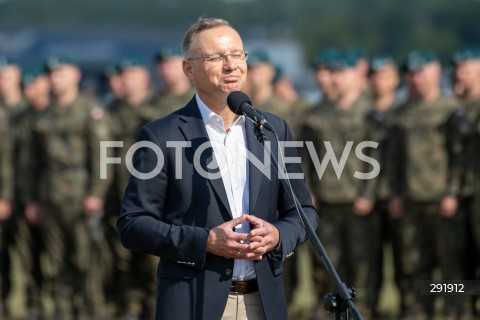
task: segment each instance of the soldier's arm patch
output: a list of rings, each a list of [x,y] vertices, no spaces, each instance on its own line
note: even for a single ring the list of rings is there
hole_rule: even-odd
[[[90,112],[90,116],[92,120],[97,121],[101,120],[105,117],[105,113],[103,109],[100,107],[94,107]]]

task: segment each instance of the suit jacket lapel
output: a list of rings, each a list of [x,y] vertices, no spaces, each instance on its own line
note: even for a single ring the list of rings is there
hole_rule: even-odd
[[[185,108],[180,111],[179,117],[184,122],[180,125],[180,129],[186,140],[191,142],[193,154],[197,153],[197,149],[205,143],[210,143],[203,119],[202,118],[198,106],[194,97]],[[223,181],[220,177],[215,179],[207,179],[212,188],[231,217],[233,217],[230,208]],[[211,164],[216,162],[214,157],[212,148],[208,146],[208,148],[201,150],[202,154],[200,158],[200,164],[202,168],[212,174],[218,173],[218,169],[215,170],[209,169],[209,163],[214,169],[219,167]]]

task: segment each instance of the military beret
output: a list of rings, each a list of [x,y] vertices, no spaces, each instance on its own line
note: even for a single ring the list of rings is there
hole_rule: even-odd
[[[103,76],[107,78],[108,78],[120,72],[120,62],[118,61],[107,64],[104,68],[103,72]]]
[[[10,58],[6,56],[0,55],[0,69],[6,66],[11,65],[15,65],[16,63]]]
[[[268,54],[265,50],[259,49],[249,52],[248,57],[247,64],[249,67],[262,63],[270,63],[270,58]]]
[[[54,55],[48,58],[46,62],[46,67],[48,71],[51,71],[61,66],[65,65],[69,65],[78,66],[74,58],[68,55],[64,54],[57,54],[59,55]]]
[[[451,59],[452,64],[456,65],[467,60],[480,59],[480,48],[476,47],[468,47],[454,53]]]
[[[147,66],[145,59],[143,57],[136,55],[132,55],[123,58],[119,61],[118,66],[119,70],[122,71],[128,68],[135,67],[141,67],[146,68]]]
[[[312,63],[312,67],[316,69],[319,68],[323,67],[330,68],[333,62],[337,59],[340,54],[340,52],[335,48],[331,47],[322,50],[317,53],[313,59]]]
[[[331,62],[330,67],[333,70],[342,70],[351,68],[355,68],[359,59],[358,55],[351,52],[345,51],[347,52],[342,52]]]
[[[273,80],[272,78],[272,83],[276,83],[277,82],[283,77],[284,73],[284,68],[277,64],[274,66],[275,72],[275,74]]]
[[[389,55],[385,54],[377,54],[372,57],[370,61],[370,73],[373,73],[378,71],[386,67],[391,65],[396,66],[395,60]]]
[[[39,77],[46,75],[47,73],[45,66],[41,65],[33,65],[35,66],[30,66],[23,69],[22,76],[22,83],[23,85],[27,85],[32,83]]]
[[[177,46],[165,46],[159,49],[155,55],[155,61],[158,62],[170,57],[183,57],[183,52],[181,47]]]
[[[412,72],[417,70],[430,63],[439,61],[438,57],[435,53],[431,51],[416,50],[409,53],[404,61],[402,65],[402,70],[405,72]]]

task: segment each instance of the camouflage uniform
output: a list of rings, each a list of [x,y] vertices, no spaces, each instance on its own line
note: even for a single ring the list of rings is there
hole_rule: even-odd
[[[11,141],[9,135],[8,116],[4,110],[0,109],[0,199],[5,200],[10,202],[12,198],[12,190],[13,180],[11,164]],[[9,274],[10,270],[10,258],[8,252],[8,242],[6,238],[7,232],[5,232],[7,227],[7,221],[0,221],[0,268],[1,273],[0,286],[0,316],[3,316],[6,311],[4,308],[6,308],[5,304],[10,288],[10,278]]]
[[[376,179],[362,180],[354,177],[355,171],[368,173],[371,169],[354,154],[354,150],[360,142],[372,140],[371,129],[366,124],[365,117],[371,106],[371,102],[359,98],[348,110],[341,110],[337,108],[318,108],[310,114],[302,128],[301,141],[313,141],[319,161],[324,161],[326,150],[325,143],[330,143],[338,160],[340,158],[348,141],[354,142],[351,151],[346,160],[344,169],[338,177],[332,165],[328,165],[320,179],[312,162],[305,163],[305,176],[314,195],[318,199],[320,221],[317,233],[340,276],[347,285],[355,287],[358,293],[355,302],[365,318],[370,318],[374,307],[373,282],[375,269],[371,265],[377,257],[379,248],[379,238],[377,234],[379,230],[377,215],[358,216],[354,214],[352,210],[354,202],[358,197],[365,197],[374,201]],[[329,276],[323,267],[323,263],[318,254],[312,253],[314,264],[315,285],[318,290],[318,302],[323,301],[323,295],[336,289]],[[377,158],[375,149],[369,149],[371,157]],[[303,154],[303,159],[311,159],[311,154]]]
[[[480,259],[479,257],[480,251],[480,157],[480,100],[475,101],[465,102],[464,107],[458,108],[452,116],[453,130],[449,133],[455,143],[453,149],[455,157],[453,161],[454,172],[452,175],[453,185],[459,188],[458,192],[460,200],[460,204],[459,210],[466,215],[466,223],[467,245],[466,252],[475,252],[478,254],[467,255],[466,268],[466,279],[478,279],[476,273]]]
[[[15,244],[21,258],[23,270],[25,274],[27,290],[26,300],[28,309],[31,314],[42,314],[41,291],[43,284],[43,276],[40,263],[41,255],[43,252],[43,243],[39,228],[30,224],[26,221],[24,213],[27,205],[32,200],[31,191],[31,182],[32,171],[36,157],[32,152],[32,132],[38,119],[44,111],[37,111],[32,107],[28,107],[22,114],[18,115],[14,130],[14,148],[13,155],[15,160],[14,163],[15,181],[14,186],[14,212],[16,212],[16,239]]]
[[[148,97],[144,102],[137,106],[130,106],[124,101],[117,104],[109,110],[109,125],[113,141],[123,141],[123,147],[114,149],[114,156],[122,159],[122,164],[113,166],[113,180],[108,193],[106,204],[106,217],[105,234],[113,255],[113,262],[111,276],[107,281],[107,297],[113,302],[115,310],[115,317],[120,317],[125,315],[146,318],[150,318],[154,310],[155,302],[156,278],[156,268],[159,258],[125,249],[120,242],[116,229],[116,224],[124,191],[127,185],[130,174],[125,164],[126,155],[128,150],[136,141],[137,133],[141,127],[157,118],[156,111],[149,103]]]
[[[150,104],[150,108],[153,108],[152,115],[153,119],[161,118],[185,106],[192,98],[196,92],[193,87],[186,92],[180,96],[176,96],[166,93],[161,93],[153,98]]]
[[[86,196],[104,197],[108,181],[100,179],[100,141],[109,139],[108,128],[105,122],[103,109],[94,101],[80,95],[69,106],[52,105],[37,121],[33,136],[34,153],[37,157],[33,171],[35,174],[32,193],[33,199],[40,204],[42,214],[41,231],[44,242],[48,267],[46,274],[52,282],[56,313],[61,319],[68,319],[73,316],[90,318],[100,302],[97,288],[93,289],[92,268],[96,267],[92,262],[92,254],[93,224],[99,215],[87,218],[82,211],[82,202]]]
[[[390,168],[393,195],[402,197],[404,204],[404,215],[395,223],[398,230],[401,266],[400,289],[401,294],[402,312],[405,316],[413,316],[417,319],[429,318],[433,315],[434,301],[433,296],[422,296],[417,285],[419,280],[433,280],[433,268],[438,264],[444,281],[461,280],[465,243],[463,224],[463,216],[460,211],[452,218],[444,218],[439,213],[440,200],[447,194],[457,194],[453,190],[458,189],[451,178],[451,148],[453,144],[448,133],[450,129],[450,121],[453,110],[459,105],[456,100],[442,96],[432,103],[418,102],[408,102],[396,109],[393,117]],[[459,310],[461,303],[459,296],[445,296],[444,315],[455,315]]]

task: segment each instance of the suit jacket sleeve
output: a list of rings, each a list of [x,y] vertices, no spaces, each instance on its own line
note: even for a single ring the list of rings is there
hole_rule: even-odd
[[[129,249],[155,255],[167,260],[186,262],[195,268],[204,269],[206,248],[209,230],[205,228],[187,225],[175,225],[164,222],[164,207],[167,194],[169,176],[167,170],[168,165],[164,164],[159,174],[150,179],[143,179],[132,175],[125,192],[120,215],[117,225],[118,232],[123,245]],[[148,173],[153,171],[159,163],[154,149],[161,150],[164,155],[166,151],[165,143],[159,141],[147,126],[140,130],[138,141],[150,143],[159,148],[152,148],[144,147],[137,150],[134,156],[133,165],[136,170],[143,173]],[[168,157],[164,157],[166,162]]]

